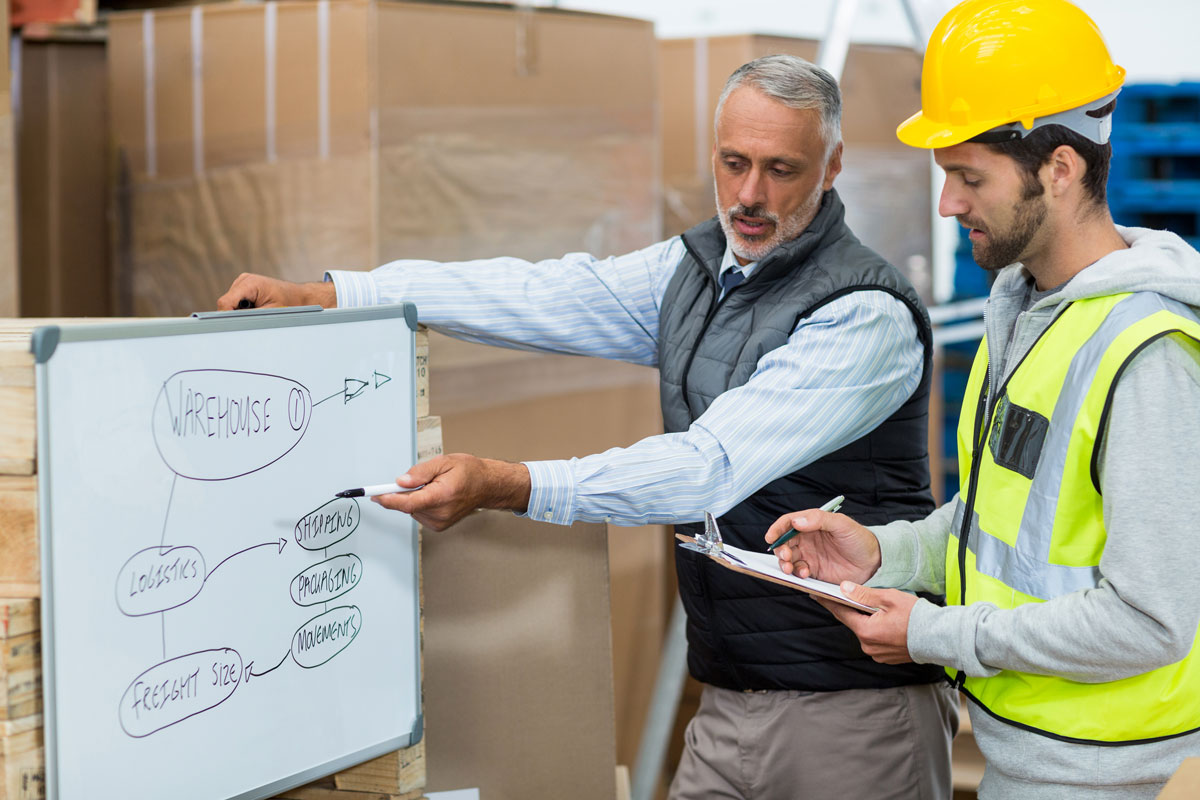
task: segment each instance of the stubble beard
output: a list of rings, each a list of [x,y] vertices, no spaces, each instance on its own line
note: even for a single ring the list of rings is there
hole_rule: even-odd
[[[1021,260],[1030,243],[1046,219],[1047,206],[1043,196],[1022,199],[1015,207],[1014,219],[1008,229],[1002,232],[990,231],[966,217],[958,217],[959,221],[964,225],[984,231],[987,238],[984,242],[972,242],[972,256],[980,267],[989,271],[998,271]]]
[[[726,209],[721,207],[719,196],[717,202],[719,220],[727,242],[735,255],[750,262],[757,262],[781,245],[798,238],[815,217],[824,190],[819,184],[813,195],[790,215],[784,219],[760,206],[747,207],[739,203]],[[770,221],[769,232],[756,236],[747,236],[740,233],[733,227],[732,217],[738,215],[758,218]]]

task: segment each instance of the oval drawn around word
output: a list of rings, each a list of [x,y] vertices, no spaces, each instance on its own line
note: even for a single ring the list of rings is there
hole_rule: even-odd
[[[295,540],[300,547],[309,550],[322,550],[348,537],[356,530],[361,518],[361,511],[356,498],[336,498],[309,512],[296,523],[294,530]]]
[[[296,663],[303,668],[313,668],[326,663],[349,645],[361,628],[361,610],[355,606],[339,606],[317,616],[302,625],[292,637],[291,654]]]
[[[200,369],[176,372],[165,381],[156,400],[152,420],[152,431],[157,449],[165,464],[179,476],[196,480],[228,480],[257,471],[279,460],[297,445],[307,429],[313,406],[309,390],[294,380],[269,374],[219,369]]]
[[[332,600],[345,594],[354,588],[361,580],[362,572],[362,562],[355,554],[343,554],[331,558],[311,566],[295,576],[291,581],[290,590],[293,601],[299,606],[308,606]]]
[[[118,574],[115,590],[118,607],[126,616],[141,616],[176,608],[195,598],[203,587],[206,577],[206,565],[200,550],[190,546],[152,547],[138,551],[126,561]]]
[[[119,710],[120,724],[127,735],[136,738],[144,737],[215,707],[229,698],[243,679],[243,666],[240,654],[231,648],[218,648],[191,653],[161,662],[141,673],[129,686],[122,697]]]

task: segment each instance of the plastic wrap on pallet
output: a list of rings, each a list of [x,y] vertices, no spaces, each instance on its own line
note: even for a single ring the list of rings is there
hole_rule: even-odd
[[[119,177],[115,204],[117,312],[126,315],[169,315],[210,307],[240,271],[254,271],[294,280],[318,280],[325,268],[367,268],[398,257],[450,260],[505,254],[537,259],[583,248],[604,256],[647,245],[659,236],[653,88],[641,79],[653,64],[652,27],[639,21],[566,14],[520,15],[511,9],[350,1],[327,4],[287,3],[113,16],[110,43],[110,74]],[[466,50],[453,69],[433,68],[449,47]],[[614,50],[622,51],[622,63],[602,76],[594,69]],[[522,29],[535,50],[512,49],[508,39]],[[468,48],[471,41],[497,46]]]

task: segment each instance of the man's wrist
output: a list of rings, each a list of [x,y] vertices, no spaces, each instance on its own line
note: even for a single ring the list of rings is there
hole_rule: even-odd
[[[488,482],[493,496],[487,498],[486,507],[496,509],[525,513],[528,508],[531,490],[531,480],[529,471],[524,464],[488,459],[482,459],[492,479]]]
[[[301,284],[304,294],[304,305],[319,305],[325,308],[336,308],[338,305],[336,287],[334,283],[322,281]]]

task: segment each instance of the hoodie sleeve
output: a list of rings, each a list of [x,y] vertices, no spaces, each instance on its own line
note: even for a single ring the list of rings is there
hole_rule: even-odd
[[[955,507],[959,500],[957,495],[922,521],[898,521],[882,526],[870,527],[880,544],[881,566],[865,585],[875,588],[896,588],[914,592],[927,592],[939,595],[945,595],[945,555]]]
[[[974,676],[991,676],[1004,669],[1063,676],[1080,682],[1105,682],[1133,676],[1182,659],[1192,647],[1200,620],[1200,539],[1194,529],[1200,517],[1200,459],[1200,345],[1177,336],[1156,341],[1139,354],[1119,380],[1101,446],[1100,475],[1107,540],[1099,567],[1103,576],[1098,587],[1005,611],[985,603],[943,609],[921,600],[913,609],[908,630],[910,653],[916,662],[948,665]]]

